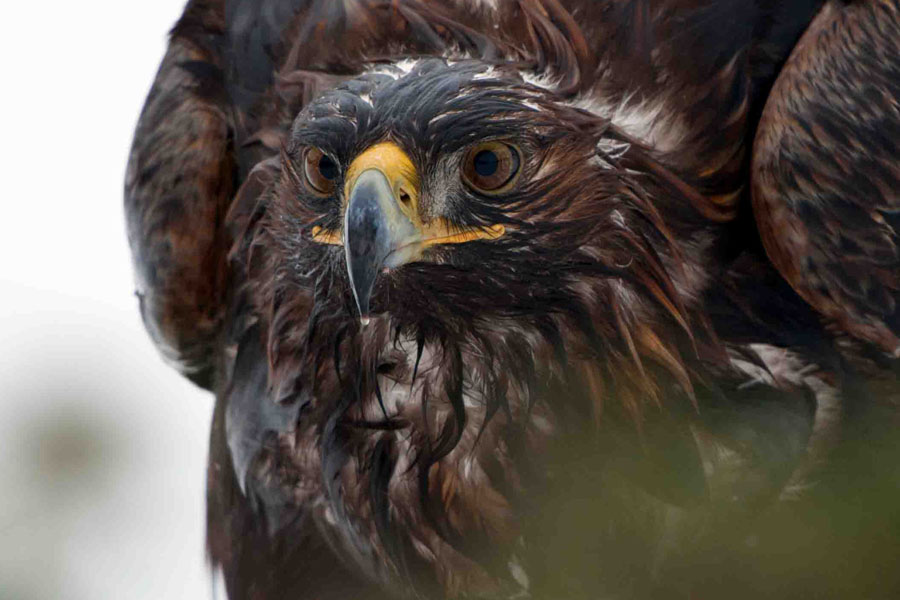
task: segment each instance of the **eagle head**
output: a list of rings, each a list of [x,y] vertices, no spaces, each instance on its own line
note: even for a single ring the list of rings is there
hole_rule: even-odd
[[[304,360],[312,369],[319,354],[331,359],[345,340],[370,371],[386,373],[395,340],[405,340],[459,354],[466,366],[483,359],[486,373],[464,379],[467,385],[490,387],[488,373],[516,367],[529,374],[558,375],[574,362],[626,362],[644,377],[648,370],[639,355],[646,350],[656,363],[683,376],[677,350],[658,333],[671,325],[685,330],[688,317],[671,272],[676,253],[666,226],[649,197],[659,193],[660,177],[642,177],[648,154],[606,121],[578,107],[509,64],[493,65],[483,61],[430,58],[381,65],[322,94],[299,112],[280,157],[280,171],[254,239],[267,238],[265,259],[259,258],[263,309],[270,315],[269,350],[275,384],[294,394]],[[292,312],[312,314],[308,322],[290,316]],[[494,391],[495,396],[511,397],[510,389]]]
[[[297,117],[281,158],[283,174],[271,202],[267,228],[279,240],[274,264],[284,285],[295,285],[329,306],[323,311],[365,336],[360,326],[379,319],[412,338],[442,339],[464,336],[473,329],[513,326],[542,332],[558,346],[562,328],[584,330],[592,322],[632,321],[654,307],[644,305],[635,286],[652,289],[661,306],[676,314],[680,303],[663,264],[673,251],[666,243],[666,232],[638,179],[628,176],[623,159],[635,156],[630,139],[612,130],[608,122],[565,102],[549,89],[527,82],[515,67],[491,65],[480,61],[430,58],[380,66],[317,97]],[[590,352],[591,340],[584,339],[578,352]]]
[[[242,245],[251,299],[264,325],[273,398],[278,402],[298,402],[313,416],[299,421],[321,424],[319,448],[326,484],[341,483],[329,496],[339,520],[357,523],[355,538],[372,512],[361,490],[383,483],[388,504],[411,514],[391,521],[427,522],[444,540],[483,536],[487,528],[512,545],[518,525],[499,488],[525,485],[524,469],[514,465],[549,444],[560,428],[589,429],[600,419],[632,419],[664,388],[691,388],[678,345],[686,341],[690,315],[669,271],[677,256],[665,225],[650,200],[662,184],[659,177],[642,179],[649,154],[603,119],[580,109],[509,64],[429,58],[381,65],[320,95],[300,112],[272,172],[269,191],[249,214]],[[505,461],[500,483],[488,477],[489,464]],[[444,502],[451,488],[459,501]]]

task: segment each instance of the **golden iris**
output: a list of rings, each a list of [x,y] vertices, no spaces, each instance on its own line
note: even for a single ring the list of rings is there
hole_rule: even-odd
[[[496,141],[490,141],[475,145],[468,150],[463,160],[462,171],[463,180],[476,191],[490,195],[500,194],[512,188],[515,183],[521,167],[521,158],[519,150],[514,146],[507,143]]]
[[[303,172],[307,185],[313,192],[325,196],[329,196],[334,194],[340,173],[339,165],[330,157],[317,148],[312,147],[305,150]]]

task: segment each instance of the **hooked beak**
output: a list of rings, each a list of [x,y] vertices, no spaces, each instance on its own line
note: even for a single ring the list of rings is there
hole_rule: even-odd
[[[370,310],[370,301],[377,277],[380,273],[420,259],[425,249],[431,245],[462,243],[482,239],[496,239],[506,232],[502,225],[463,229],[444,218],[437,218],[423,224],[419,213],[418,196],[420,187],[418,174],[410,158],[400,147],[390,141],[375,145],[358,156],[351,164],[347,172],[344,196],[346,200],[343,232],[328,231],[317,227],[312,230],[313,239],[319,243],[343,244],[349,277],[361,320],[366,324]]]
[[[350,281],[361,317],[366,318],[369,312],[369,302],[377,275],[383,270],[399,266],[415,259],[418,250],[416,242],[421,239],[419,230],[407,216],[400,210],[386,176],[378,169],[368,169],[359,175],[350,194],[344,221],[344,249]]]

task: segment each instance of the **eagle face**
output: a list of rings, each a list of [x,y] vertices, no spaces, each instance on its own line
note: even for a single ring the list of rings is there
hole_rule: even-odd
[[[335,303],[334,310],[356,320],[385,317],[413,337],[443,327],[442,335],[465,329],[482,320],[524,320],[547,313],[547,308],[585,303],[585,282],[623,275],[635,258],[627,249],[643,224],[649,237],[657,235],[622,175],[597,157],[597,143],[614,138],[603,120],[566,104],[545,89],[526,83],[515,69],[466,60],[423,59],[379,67],[320,96],[296,118],[283,160],[283,173],[270,224],[281,241],[283,269],[298,287],[318,290],[317,300]]]
[[[278,176],[250,233],[245,258],[253,305],[267,335],[269,395],[276,402],[300,405],[301,416],[286,423],[283,438],[296,462],[283,475],[284,495],[295,494],[291,481],[323,481],[318,501],[329,506],[324,521],[337,524],[345,550],[371,566],[384,559],[370,557],[372,546],[388,553],[405,544],[424,544],[436,555],[449,551],[448,539],[468,548],[495,547],[497,557],[512,550],[523,531],[506,495],[512,490],[530,497],[547,489],[541,455],[561,431],[591,430],[606,388],[632,412],[654,391],[637,387],[635,352],[644,352],[661,366],[677,365],[678,355],[665,334],[679,308],[660,254],[667,250],[662,226],[635,174],[603,149],[634,150],[606,121],[567,104],[551,92],[526,82],[516,69],[479,62],[429,59],[379,67],[320,96],[299,114],[281,157]],[[449,572],[459,567],[449,558],[435,561]],[[385,531],[389,522],[410,532]],[[620,407],[604,409],[608,421]],[[674,382],[662,372],[656,381]]]

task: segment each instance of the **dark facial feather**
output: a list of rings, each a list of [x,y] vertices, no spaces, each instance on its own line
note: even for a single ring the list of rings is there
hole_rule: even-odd
[[[309,397],[311,414],[322,420],[319,447],[327,496],[339,521],[357,521],[357,501],[344,497],[366,481],[377,516],[372,525],[390,562],[403,572],[411,558],[406,529],[437,537],[425,544],[434,551],[443,546],[492,573],[497,552],[483,554],[483,549],[515,540],[508,507],[497,510],[493,539],[483,540],[485,524],[470,520],[485,509],[458,486],[450,465],[494,440],[528,437],[532,446],[546,436],[529,423],[534,413],[551,422],[629,422],[640,431],[646,410],[666,410],[659,390],[677,385],[686,398],[692,395],[690,356],[697,353],[690,336],[702,318],[692,314],[674,287],[665,260],[679,256],[667,227],[651,201],[661,185],[623,167],[650,162],[639,145],[611,129],[608,122],[563,104],[554,95],[524,83],[514,71],[472,62],[420,61],[407,76],[371,74],[343,84],[311,103],[295,122],[279,176],[267,175],[268,189],[237,204],[256,202],[233,254],[247,271],[251,300],[267,334],[271,386],[281,403]],[[424,206],[431,202],[459,225],[503,223],[509,234],[500,239],[432,250],[423,262],[410,264],[379,278],[371,301],[378,319],[364,329],[357,320],[341,250],[311,241],[312,225],[340,226],[342,199],[313,196],[297,183],[298,160],[304,147],[312,145],[330,153],[344,170],[356,154],[385,138],[395,140],[408,150],[423,176]],[[459,177],[458,158],[469,144],[495,138],[515,140],[525,155],[523,182],[513,192],[499,197],[481,197],[447,178]],[[490,489],[521,485],[529,470],[518,457]],[[389,488],[383,478],[397,475],[399,461],[416,473],[414,491]],[[664,188],[675,213],[696,219],[689,200]],[[600,160],[596,151],[603,139],[628,147],[622,156]],[[416,495],[414,512],[393,517],[385,505],[400,507],[400,493]],[[372,433],[393,430],[407,438],[402,452]],[[414,404],[400,402],[392,388],[407,385]],[[367,545],[348,533],[353,555],[370,552]],[[589,389],[600,396],[564,393],[563,389]],[[360,471],[351,477],[345,469],[353,456]],[[462,494],[456,504],[446,502],[453,489]],[[373,474],[361,465],[381,465]]]

